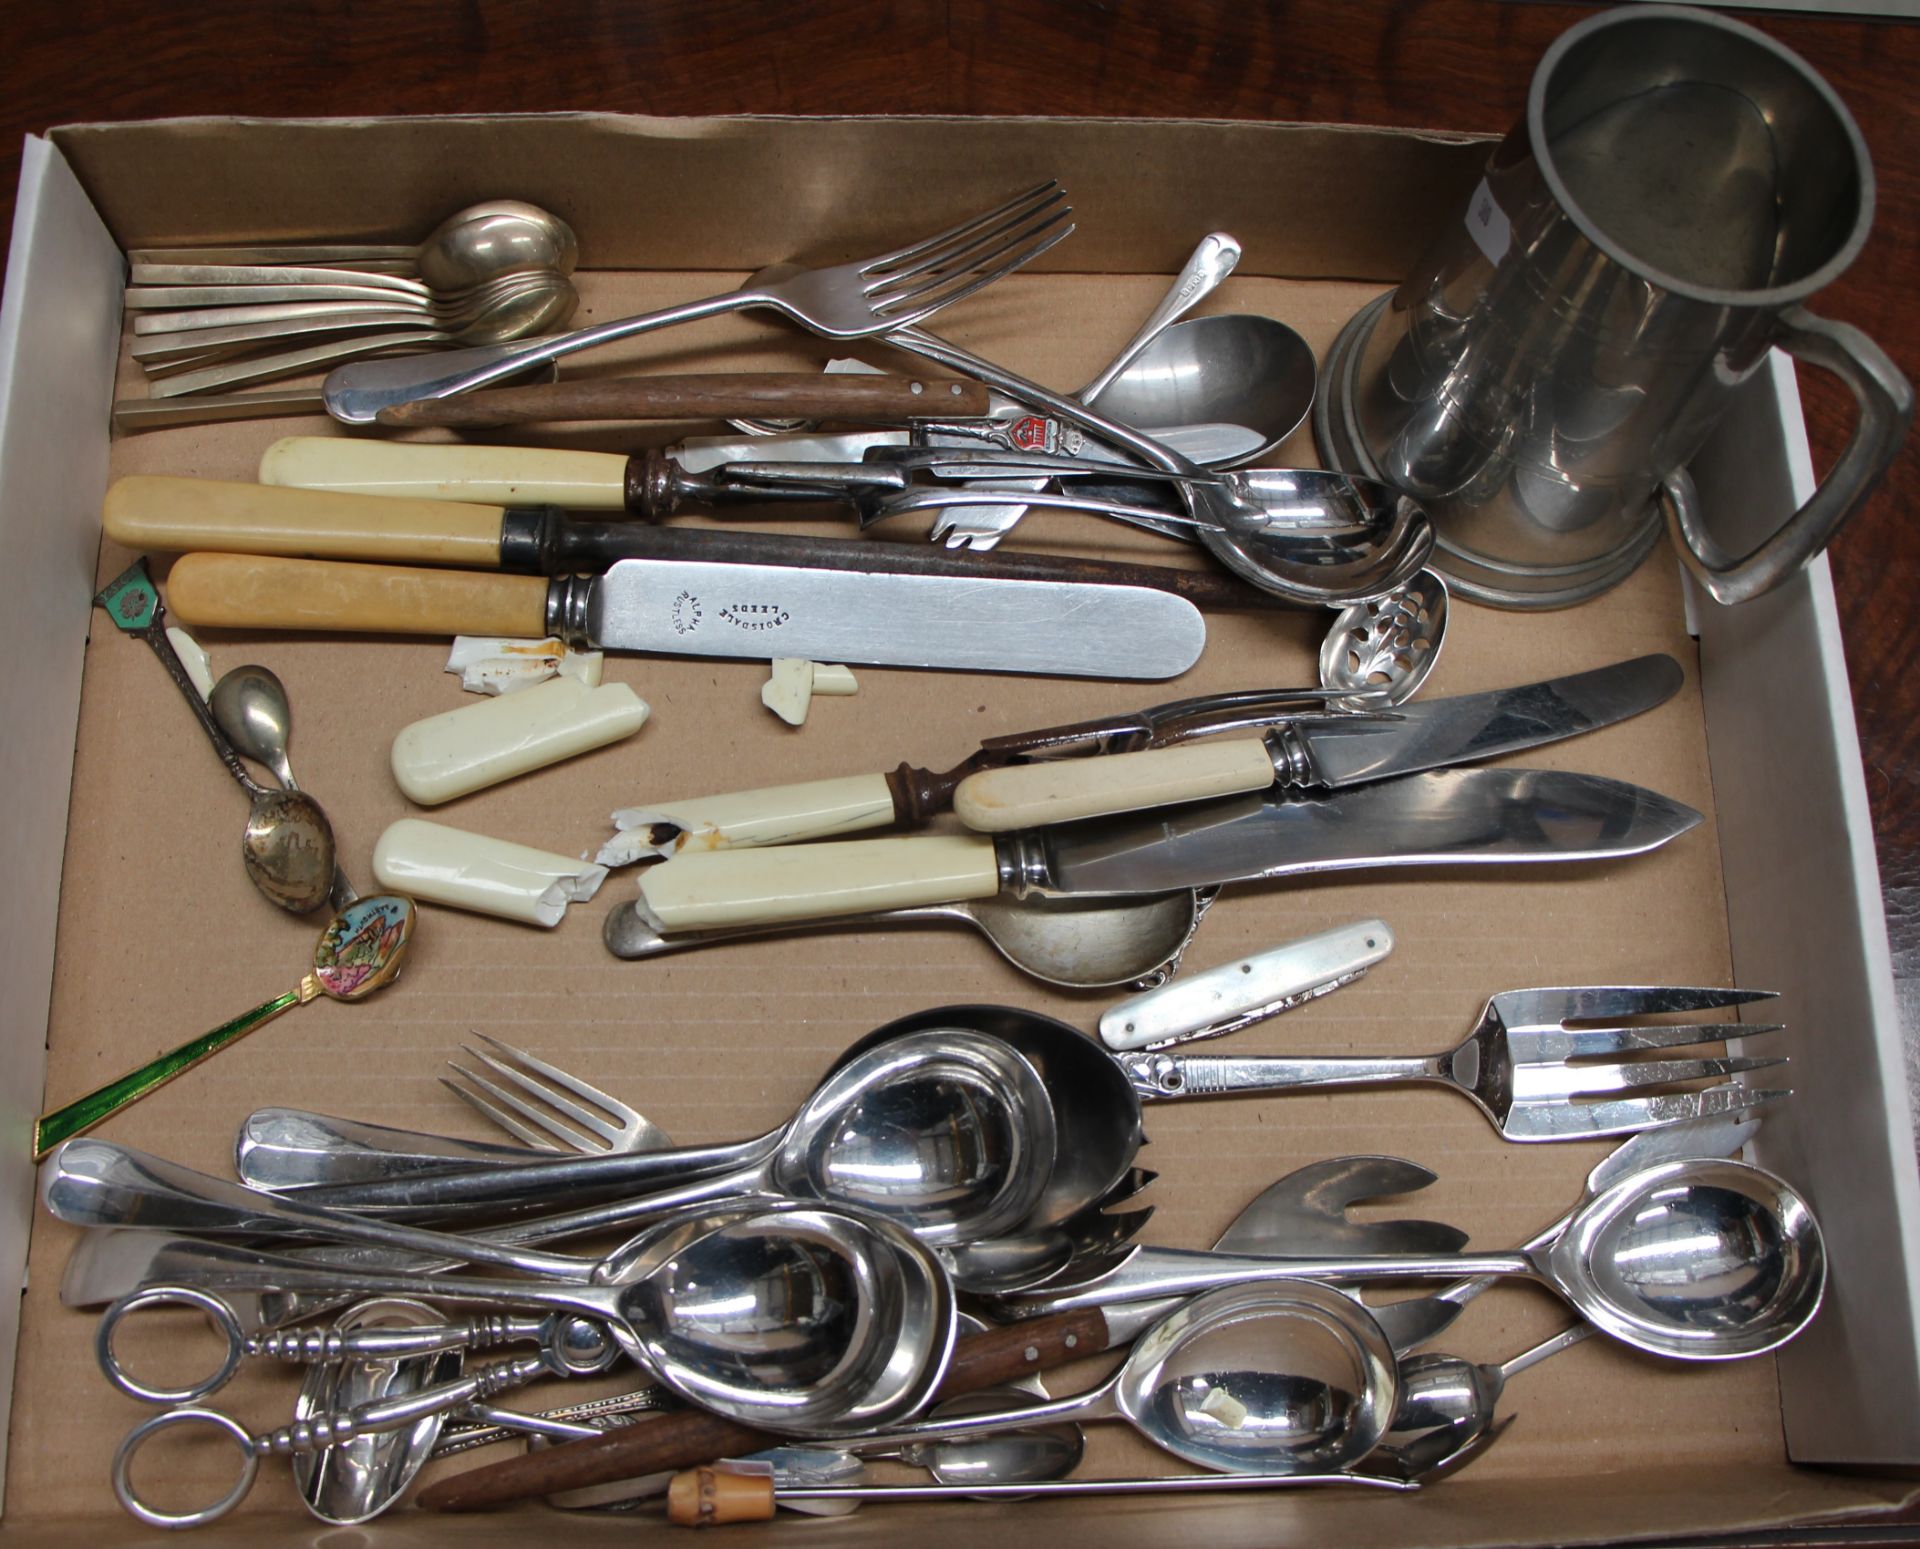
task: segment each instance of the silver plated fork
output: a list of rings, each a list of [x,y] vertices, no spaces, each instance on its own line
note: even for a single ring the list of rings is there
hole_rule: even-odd
[[[1749,1112],[1789,1096],[1789,1089],[1761,1089],[1725,1079],[1784,1064],[1786,1059],[1728,1055],[1688,1058],[1632,1058],[1650,1051],[1780,1032],[1784,1024],[1716,1023],[1585,1026],[1601,1020],[1700,1012],[1770,999],[1775,992],[1709,988],[1610,986],[1505,991],[1489,999],[1473,1031],[1456,1048],[1423,1057],[1355,1057],[1185,1056],[1147,1051],[1117,1056],[1143,1098],[1158,1099],[1396,1083],[1439,1084],[1467,1095],[1510,1142],[1576,1140],[1624,1134],[1712,1116]]]
[[[550,337],[528,344],[449,352],[432,357],[354,363],[334,370],[323,387],[325,405],[333,417],[349,423],[373,423],[381,409],[408,402],[460,394],[571,353],[674,325],[758,306],[770,307],[824,337],[843,339],[865,337],[906,327],[1010,274],[1072,233],[1061,185],[1051,180],[982,215],[926,239],[864,261],[816,269],[790,267],[760,271],[735,290],[713,297]]]
[[[638,1153],[668,1149],[671,1143],[664,1132],[634,1108],[551,1063],[481,1032],[476,1035],[489,1049],[463,1045],[464,1052],[490,1076],[449,1059],[448,1065],[467,1085],[442,1075],[440,1083],[481,1115],[528,1146],[545,1151],[576,1151],[584,1153]]]

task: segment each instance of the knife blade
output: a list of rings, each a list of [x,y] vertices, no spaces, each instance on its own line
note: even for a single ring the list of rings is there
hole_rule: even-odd
[[[258,476],[263,484],[355,494],[466,501],[503,506],[554,505],[576,510],[630,510],[657,520],[673,508],[662,506],[668,471],[690,481],[724,464],[757,461],[859,463],[871,448],[925,445],[973,448],[992,445],[1123,463],[1123,456],[1041,415],[1009,423],[991,418],[927,424],[919,429],[695,439],[674,448],[636,455],[506,446],[446,445],[307,436],[281,437],[262,455]],[[1155,435],[1192,457],[1249,455],[1262,444],[1256,431],[1236,425],[1198,425],[1155,431]]]
[[[1096,760],[1012,765],[971,774],[953,791],[953,811],[967,827],[982,832],[1004,832],[1280,786],[1335,789],[1517,752],[1610,725],[1657,706],[1676,693],[1684,679],[1677,661],[1657,653],[1592,671],[1504,690],[1407,704],[1384,716],[1325,715],[1288,720],[1255,738],[1217,738],[1184,746],[1120,754]]]
[[[172,609],[181,620],[199,626],[443,635],[467,633],[532,638],[552,635],[597,648],[765,660],[782,656],[875,665],[1113,678],[1175,676],[1192,665],[1205,645],[1205,626],[1198,611],[1180,597],[1146,588],[923,576],[686,561],[622,560],[601,577],[541,578],[227,554],[188,554],[175,563],[167,586]]]
[[[962,763],[943,773],[902,763],[892,771],[622,809],[613,815],[621,832],[600,850],[599,864],[615,866],[689,847],[738,848],[836,836],[882,827],[916,828],[956,803],[960,791],[987,792],[968,804],[986,809],[962,820],[978,831],[999,831],[984,821],[1002,808],[988,777],[1018,776],[1061,794],[1061,814],[1014,827],[1279,786],[1340,786],[1478,760],[1550,743],[1629,718],[1664,702],[1684,680],[1679,664],[1666,655],[1649,655],[1577,675],[1493,692],[1413,703],[1384,714],[1312,714],[1325,699],[1309,691],[1246,692],[1179,701],[1124,716],[990,739]],[[1195,772],[1181,785],[1156,773],[1158,762],[1194,753],[1202,766],[1226,766],[1240,782],[1206,790]],[[1216,734],[1271,727],[1262,738],[1228,740]],[[1098,807],[1091,798],[1128,793],[1126,806]]]
[[[341,494],[217,480],[136,474],[114,481],[103,504],[103,527],[113,539],[139,551],[201,551],[430,564],[554,575],[600,570],[621,559],[677,560],[975,579],[1027,580],[1145,587],[1169,592],[1207,608],[1265,610],[1292,605],[1216,569],[1200,570],[1025,552],[969,557],[943,554],[920,545],[735,530],[678,528],[573,519],[552,508],[524,510],[441,501]]]
[[[1313,796],[1268,792],[1182,808],[1169,815],[1112,818],[992,837],[967,833],[732,850],[685,850],[641,874],[641,912],[662,932],[772,923],[1041,891],[1113,895],[1376,867],[1588,861],[1637,854],[1658,847],[1702,821],[1700,813],[1658,793],[1604,777],[1542,770],[1480,769],[1435,771]]]

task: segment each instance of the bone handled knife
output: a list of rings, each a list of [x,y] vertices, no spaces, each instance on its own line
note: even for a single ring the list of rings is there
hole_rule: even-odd
[[[1510,689],[1404,705],[1381,717],[1327,715],[1283,722],[1257,737],[1222,737],[1092,759],[1043,761],[982,770],[963,779],[953,794],[953,811],[967,827],[982,832],[1005,832],[1264,789],[1269,786],[1334,788],[1469,762],[1564,739],[1627,719],[1670,699],[1684,680],[1678,662],[1662,653],[1595,670]]]
[[[1587,861],[1636,854],[1658,847],[1702,821],[1699,812],[1654,792],[1598,776],[1539,770],[1441,770],[1313,796],[1272,792],[1181,808],[1168,815],[1109,818],[1007,835],[950,834],[678,853],[639,877],[640,909],[663,932],[788,922],[1041,891],[1099,895],[1146,893],[1236,881],[1381,867]]]
[[[690,561],[621,560],[600,577],[533,577],[204,552],[181,557],[168,576],[168,603],[189,626],[448,636],[470,634],[536,638],[552,635],[595,648],[765,660],[786,657],[875,665],[1112,678],[1172,678],[1194,664],[1205,644],[1205,626],[1198,611],[1180,597],[1146,588],[1071,583],[990,580]]]

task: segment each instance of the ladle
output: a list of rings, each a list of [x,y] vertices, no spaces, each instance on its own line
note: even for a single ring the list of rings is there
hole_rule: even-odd
[[[1050,1183],[1059,1149],[1053,1102],[1035,1067],[1004,1039],[935,1019],[906,1029],[897,1024],[853,1046],[784,1127],[738,1146],[739,1166],[674,1183],[684,1151],[531,1159],[518,1167],[489,1167],[306,1190],[289,1198],[354,1211],[405,1212],[414,1217],[540,1209],[561,1196],[578,1206],[614,1198],[602,1225],[624,1224],[687,1204],[720,1198],[767,1197],[823,1198],[871,1209],[907,1225],[931,1244],[964,1243],[992,1238],[1026,1224]],[[1112,1184],[1124,1165],[1089,1195],[1073,1200],[1075,1209]],[[699,1148],[692,1156],[707,1167],[720,1148]]]
[[[915,1426],[860,1440],[859,1448],[948,1440],[1045,1421],[1125,1419],[1152,1443],[1191,1463],[1229,1473],[1330,1472],[1359,1461],[1382,1439],[1397,1403],[1396,1364],[1387,1338],[1363,1306],[1332,1288],[1305,1281],[1277,1281],[1227,1287],[1193,1298],[1140,1338],[1121,1367],[1099,1386],[1074,1398],[962,1420]]]
[[[241,854],[251,881],[269,901],[293,913],[307,913],[329,900],[336,850],[330,823],[317,803],[300,791],[272,791],[253,780],[197,690],[166,636],[166,612],[142,557],[98,594],[94,602],[106,610],[118,628],[147,642],[187,700],[221,760],[252,801]]]
[[[1205,906],[1195,889],[1123,898],[1050,896],[1040,893],[901,909],[792,924],[667,933],[654,929],[631,901],[616,906],[607,916],[602,932],[609,951],[622,959],[636,959],[801,929],[869,929],[922,920],[958,920],[978,932],[1013,967],[1047,984],[1070,989],[1112,988],[1170,975],[1197,928]]]
[[[283,683],[268,667],[246,665],[229,670],[215,683],[208,700],[214,719],[238,753],[268,767],[285,791],[300,790],[290,767],[291,708]],[[331,880],[330,901],[336,909],[344,908],[358,897],[336,859]]]
[[[1460,1276],[1527,1277],[1558,1292],[1603,1333],[1650,1353],[1692,1360],[1722,1360],[1766,1353],[1788,1342],[1814,1317],[1823,1296],[1826,1268],[1822,1235],[1808,1206],[1785,1181],[1748,1164],[1699,1158],[1665,1162],[1625,1175],[1577,1207],[1550,1241],[1505,1255],[1242,1258],[1138,1247],[1104,1273],[1094,1269],[1073,1288],[1003,1301],[1022,1315],[1197,1292],[1224,1283],[1299,1276],[1347,1283]]]

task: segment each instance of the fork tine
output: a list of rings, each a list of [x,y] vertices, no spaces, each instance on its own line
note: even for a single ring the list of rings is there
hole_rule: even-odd
[[[1058,179],[1050,179],[1015,196],[999,207],[969,219],[947,230],[879,257],[861,266],[868,271],[914,259],[935,248],[966,237],[983,226],[1043,200],[1049,199],[1064,192]]]
[[[1514,1082],[1516,1102],[1534,1102],[1549,1098],[1575,1099],[1725,1077],[1786,1064],[1786,1058],[1762,1059],[1742,1056],[1632,1062],[1607,1065],[1571,1066],[1556,1064],[1515,1067]]]
[[[884,320],[887,330],[904,328],[922,320],[934,312],[968,297],[1014,272],[1073,233],[1076,227],[1070,222],[1046,235],[991,270],[975,275],[971,280],[936,298],[922,300],[909,311],[902,313],[900,297],[873,306],[874,313]]]
[[[468,1081],[485,1092],[504,1107],[560,1141],[570,1149],[581,1149],[580,1137],[552,1115],[514,1092],[488,1079],[477,1072],[450,1062],[450,1065]],[[463,1045],[472,1057],[496,1069],[500,1063],[482,1052]],[[543,1094],[551,1102],[553,1094]]]
[[[990,247],[977,243],[978,253],[971,250],[923,274],[903,275],[866,286],[866,292],[875,310],[923,303],[930,294],[965,282],[975,288],[1011,273],[1072,232],[1071,209],[1066,206],[1042,220],[1005,235]],[[984,265],[1000,263],[1003,255],[1020,249],[1022,255],[994,271],[991,279],[977,279]],[[971,293],[963,285],[962,294]]]
[[[538,1104],[542,1104],[564,1115],[611,1147],[616,1144],[621,1133],[619,1128],[561,1093],[545,1087],[531,1077],[483,1051],[468,1049],[473,1056]],[[534,1112],[539,1110],[529,1107],[521,1111]],[[505,1088],[489,1087],[496,1092]]]
[[[1541,1060],[1612,1054],[1756,1037],[1785,1030],[1785,1023],[1755,1024],[1726,1022],[1702,1024],[1657,1024],[1600,1028],[1509,1029],[1510,1045],[1517,1060]]]
[[[566,1100],[530,1078],[525,1072],[480,1053],[478,1057],[517,1085],[569,1116],[613,1145],[640,1117],[628,1105],[555,1065],[486,1034],[478,1033],[478,1037],[513,1061],[592,1105],[614,1122]]]
[[[1693,1092],[1577,1104],[1555,1098],[1539,1104],[1516,1104],[1502,1128],[1507,1139],[1524,1142],[1603,1137],[1637,1132],[1709,1117],[1748,1112],[1781,1102],[1791,1095],[1791,1089],[1761,1089],[1730,1083]]]
[[[881,269],[865,268],[862,272],[869,276],[864,288],[869,295],[895,294],[911,281],[973,268],[1033,233],[1048,228],[1071,213],[1063,192],[1057,192],[1046,201],[988,225],[963,242],[930,251],[905,264],[890,264]]]
[[[550,1137],[522,1123],[506,1110],[497,1106],[474,1091],[442,1075],[439,1080],[445,1088],[477,1111],[483,1118],[530,1146],[540,1150],[555,1152],[573,1149],[570,1142],[565,1146],[555,1146]],[[475,1079],[470,1072],[450,1061],[450,1066],[468,1079]]]
[[[1637,986],[1578,986],[1504,991],[1492,997],[1491,1004],[1505,1025],[1556,1024],[1565,1020],[1655,1015],[1725,1008],[1777,997],[1777,992],[1706,987]]]

